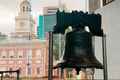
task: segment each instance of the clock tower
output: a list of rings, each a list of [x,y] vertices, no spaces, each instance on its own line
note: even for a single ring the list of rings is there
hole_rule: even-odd
[[[34,26],[35,23],[31,14],[31,5],[29,1],[27,0],[22,0],[20,4],[18,16],[16,16],[15,21],[15,27],[16,25],[15,30],[15,37],[19,38],[32,39],[33,39],[35,31]]]

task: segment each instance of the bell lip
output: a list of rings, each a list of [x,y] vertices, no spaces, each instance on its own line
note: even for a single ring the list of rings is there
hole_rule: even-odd
[[[63,63],[58,63],[57,65],[53,66],[53,69],[60,68],[64,69],[65,68],[77,68],[75,67],[80,68],[91,68],[100,69],[104,69],[103,65],[101,63],[96,65],[83,64],[73,64],[65,62],[61,62]]]

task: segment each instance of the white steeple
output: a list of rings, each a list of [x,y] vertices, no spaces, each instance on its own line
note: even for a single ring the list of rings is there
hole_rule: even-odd
[[[20,4],[20,13],[30,13],[31,11],[31,5],[29,1],[27,0],[23,0]]]
[[[15,33],[16,31],[16,36],[19,37],[19,36],[22,37],[29,39],[32,38],[32,34],[33,35],[35,31],[34,30],[34,22],[33,18],[31,14],[31,6],[30,1],[26,0],[22,0],[20,3],[19,9],[19,13],[17,17],[16,15],[15,21],[16,21]]]

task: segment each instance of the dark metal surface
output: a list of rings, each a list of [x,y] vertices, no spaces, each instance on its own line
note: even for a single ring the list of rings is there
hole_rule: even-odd
[[[17,71],[17,80],[20,80],[20,76],[18,75],[20,75],[20,71],[18,69]]]
[[[15,70],[13,71],[0,71],[1,76],[1,80],[4,80],[4,78],[3,74],[6,73],[10,73],[8,74],[12,73],[16,73],[17,76],[15,77],[17,77],[16,80],[20,80],[19,74],[20,76],[20,71],[19,70]]]
[[[83,30],[79,29],[81,30],[77,30],[70,32],[66,35],[66,39],[65,52],[63,58],[64,62],[59,63],[56,67],[57,69],[57,67],[66,68],[92,68],[103,69],[103,67],[101,63],[97,60],[94,54],[92,46],[92,34]]]
[[[84,26],[85,29],[85,26],[88,26],[90,30],[91,33],[95,36],[103,36],[102,33],[103,35],[103,31],[101,27],[101,15],[99,14],[93,14],[95,13],[89,14],[87,11],[86,13],[82,11],[78,12],[80,11],[65,12],[64,11],[62,12],[59,11],[56,13],[57,15],[56,14],[57,18],[57,22],[55,26],[54,27],[53,32],[57,34],[60,33],[64,34],[66,29],[70,26],[73,28],[82,27],[77,25],[81,25]]]
[[[52,80],[53,68],[53,34],[50,30],[49,35],[49,54],[48,58],[49,56],[49,60],[48,63],[49,61],[48,66],[48,80]]]

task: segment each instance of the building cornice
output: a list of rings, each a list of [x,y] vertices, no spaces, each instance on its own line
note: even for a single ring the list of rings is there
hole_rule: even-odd
[[[0,48],[9,47],[7,48],[11,47],[15,47],[28,48],[38,48],[36,47],[41,48],[39,47],[44,48],[47,46],[47,41],[45,40],[42,41],[38,40],[25,40],[23,41],[19,40],[21,41],[16,40],[18,41],[14,41],[10,40],[12,41],[5,41],[0,43]]]

